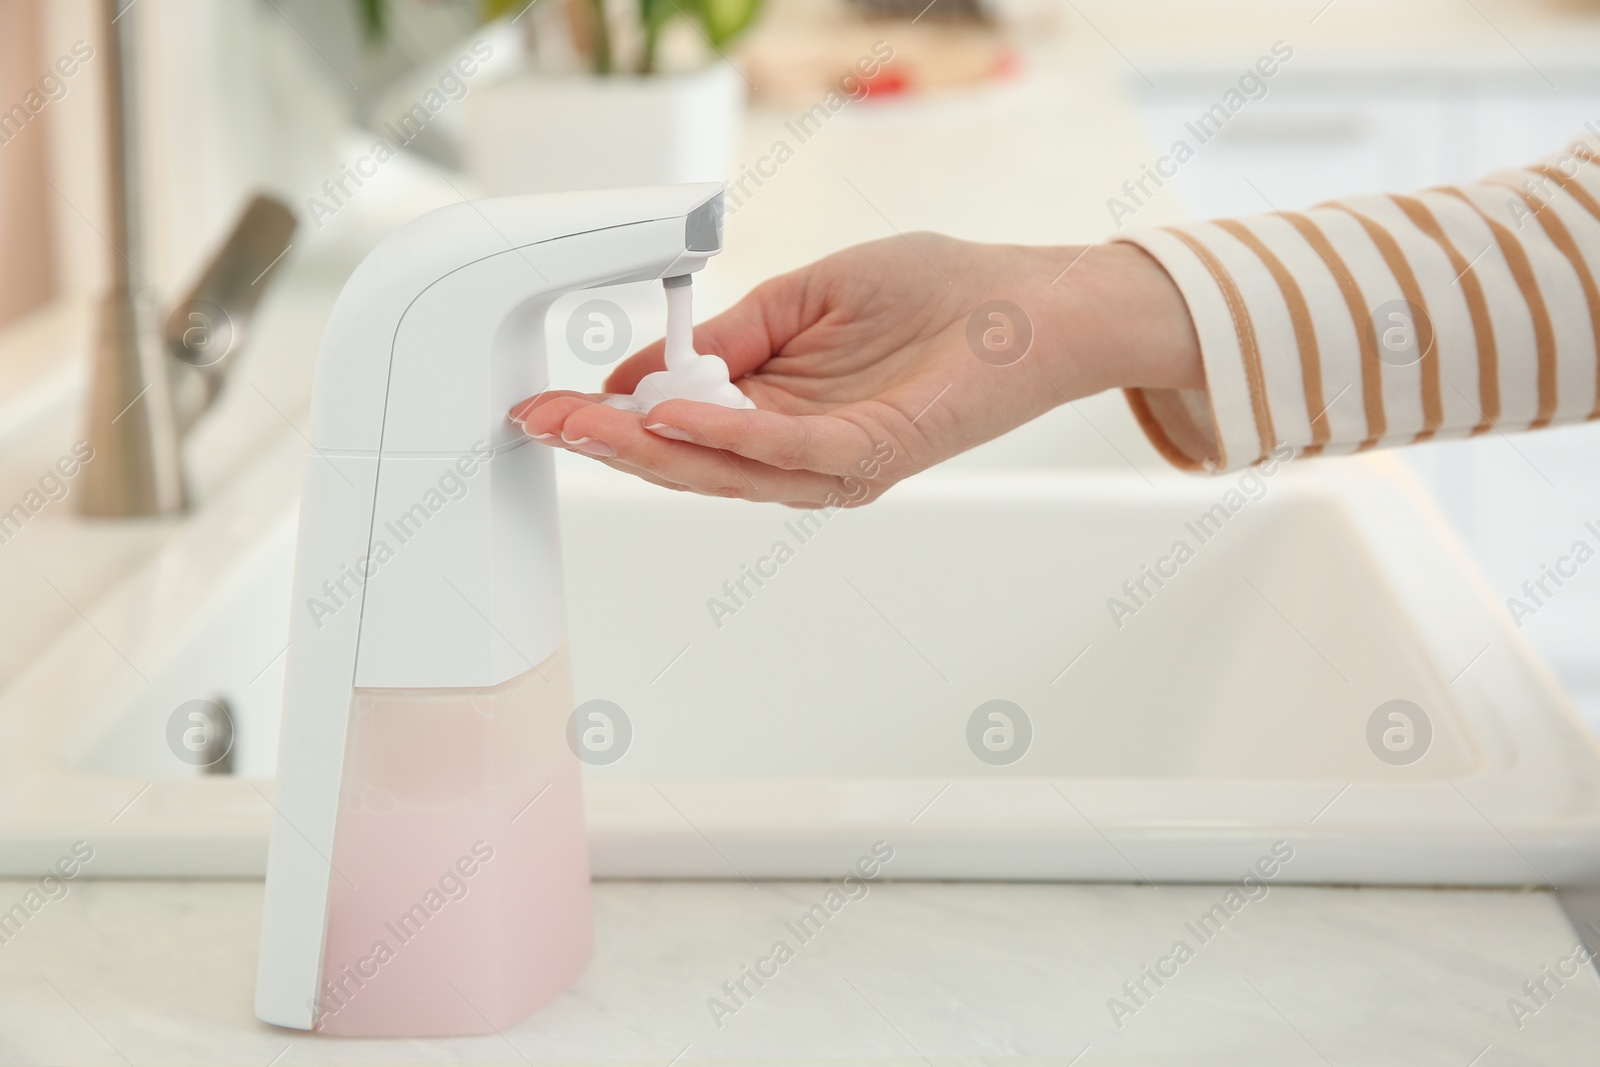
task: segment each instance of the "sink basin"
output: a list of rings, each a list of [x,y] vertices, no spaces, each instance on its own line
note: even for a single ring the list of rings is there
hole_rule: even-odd
[[[904,483],[871,508],[830,514],[670,494],[563,455],[561,496],[572,658],[579,711],[606,708],[616,746],[584,768],[593,865],[597,877],[833,878],[878,840],[894,846],[894,878],[1231,881],[1281,840],[1294,849],[1278,878],[1296,882],[1507,885],[1583,881],[1600,871],[1600,753],[1551,678],[1511,627],[1424,496],[1390,456],[1289,465],[1258,481],[1064,469],[938,470]],[[299,439],[286,436],[221,501],[183,523],[159,558],[96,606],[0,699],[0,874],[41,870],[80,837],[95,844],[92,875],[259,875],[264,869],[288,619]],[[166,739],[173,710],[193,699],[226,703],[236,726],[229,774],[209,774],[174,757]]]

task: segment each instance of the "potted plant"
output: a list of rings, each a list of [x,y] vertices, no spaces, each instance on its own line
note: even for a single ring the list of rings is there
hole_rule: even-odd
[[[720,180],[732,171],[743,118],[745,79],[724,52],[756,17],[762,0],[541,0],[530,10],[525,0],[482,0],[485,16],[526,19],[529,62],[471,93],[466,154],[467,169],[487,194],[501,194]]]

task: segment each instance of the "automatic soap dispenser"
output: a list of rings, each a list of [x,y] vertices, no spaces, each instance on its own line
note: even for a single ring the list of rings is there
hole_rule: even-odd
[[[693,273],[721,248],[721,185],[701,184],[495,199],[454,205],[419,218],[384,240],[357,268],[336,301],[318,357],[295,568],[295,588],[255,1007],[264,1022],[343,1035],[418,1037],[495,1032],[525,1017],[568,987],[587,962],[591,941],[588,865],[578,761],[564,739],[571,705],[552,454],[507,420],[509,407],[547,387],[543,319],[553,300],[570,290]]]

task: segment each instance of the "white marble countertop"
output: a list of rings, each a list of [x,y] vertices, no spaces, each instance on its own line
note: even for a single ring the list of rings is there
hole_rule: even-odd
[[[78,881],[0,947],[0,1064],[16,1065],[634,1062],[813,1060],[942,1064],[996,1058],[1054,1064],[1388,1064],[1493,1067],[1592,1063],[1600,1041],[1600,982],[1587,966],[1537,1006],[1521,987],[1572,953],[1575,939],[1555,900],[1543,893],[1273,887],[1202,944],[1185,926],[1221,900],[1221,886],[876,883],[802,944],[784,927],[825,893],[825,883],[598,883],[595,888],[597,937],[593,961],[575,987],[538,1014],[495,1037],[428,1041],[367,1041],[320,1037],[266,1026],[250,1015],[262,885],[254,882]],[[706,1003],[782,937],[795,955],[718,1027]],[[1120,989],[1182,938],[1195,954],[1138,1006]],[[0,881],[0,910],[20,899],[30,883]],[[1114,996],[1135,1009],[1115,1026],[1107,1001]],[[1507,1002],[1515,996],[1531,1011],[1515,1021]]]

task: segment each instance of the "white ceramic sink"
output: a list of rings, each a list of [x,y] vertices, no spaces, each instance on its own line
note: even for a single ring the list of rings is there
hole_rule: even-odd
[[[803,540],[801,511],[671,494],[563,456],[562,508],[577,701],[609,700],[626,711],[633,737],[622,759],[586,770],[593,863],[598,876],[833,877],[877,839],[895,844],[895,877],[1231,880],[1281,838],[1296,849],[1280,878],[1304,882],[1524,884],[1586,880],[1600,863],[1600,754],[1568,705],[1476,579],[1459,548],[1397,464],[1385,457],[1291,465],[1263,483],[1260,498],[1226,496],[1240,481],[1093,471],[949,469],[910,480],[867,509],[813,517]],[[251,875],[263,871],[287,624],[298,437],[286,436],[218,502],[182,524],[161,556],[93,609],[0,702],[0,873],[40,870],[79,837],[96,844],[95,875]],[[226,700],[238,725],[232,775],[205,775],[171,755],[167,719],[185,700]],[[1003,767],[980,760],[967,740],[974,710],[997,699],[1024,710],[1033,734],[1023,757]],[[1395,698],[1422,708],[1433,734],[1424,755],[1407,764],[1381,760],[1369,742],[1369,718]],[[1120,628],[1106,604],[1182,538],[1196,551]],[[718,626],[707,603],[781,541],[794,553]],[[1240,507],[1204,544],[1190,525],[1217,503]]]

